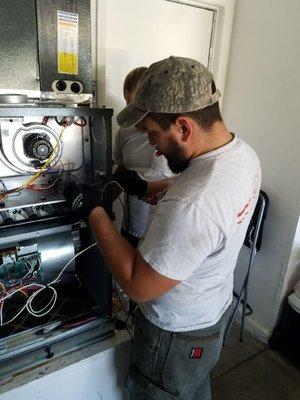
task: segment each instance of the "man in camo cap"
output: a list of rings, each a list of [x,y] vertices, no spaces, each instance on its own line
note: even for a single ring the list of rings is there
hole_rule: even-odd
[[[220,96],[220,92],[216,91],[212,94],[212,87],[213,75],[200,63],[191,59],[171,56],[167,59],[152,64],[143,76],[139,82],[139,89],[133,102],[128,105],[117,117],[118,124],[124,127],[129,127],[135,125],[143,119],[148,113],[185,113],[200,110],[217,102]]]
[[[209,374],[219,357],[233,292],[233,274],[237,258],[259,193],[261,177],[259,161],[254,151],[226,128],[221,116],[218,103],[220,93],[216,90],[211,73],[199,61],[173,56],[151,65],[142,76],[135,98],[118,116],[117,120],[122,127],[129,127],[137,124],[148,132],[149,142],[167,158],[170,168],[178,174],[156,205],[145,236],[136,252],[115,230],[100,203],[99,196],[92,190],[81,193],[70,197],[75,212],[86,217],[96,237],[109,269],[128,295],[138,303],[135,324],[132,363],[127,383],[133,399],[182,400],[207,400],[211,398]],[[133,170],[115,177],[128,193],[143,197],[161,190],[162,182],[144,182]]]

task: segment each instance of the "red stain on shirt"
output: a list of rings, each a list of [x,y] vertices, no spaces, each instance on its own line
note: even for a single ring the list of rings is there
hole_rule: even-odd
[[[250,198],[247,203],[244,206],[241,211],[237,213],[237,219],[238,219],[237,223],[240,224],[243,222],[247,214],[249,214],[250,210],[251,200]]]

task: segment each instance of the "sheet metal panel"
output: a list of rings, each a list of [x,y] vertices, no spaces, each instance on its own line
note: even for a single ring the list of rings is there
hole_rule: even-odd
[[[52,82],[55,80],[79,80],[83,85],[83,93],[92,93],[91,64],[92,64],[91,55],[90,0],[56,0],[50,1],[40,0],[36,0],[37,12],[38,37],[40,70],[41,80],[41,91],[52,91]],[[78,74],[64,74],[58,72],[58,47],[57,43],[58,37],[57,11],[72,13],[78,15]]]
[[[38,71],[37,38],[37,34],[35,12],[35,0],[1,0],[0,9],[0,24],[1,28],[0,43],[0,56],[1,60],[0,67],[0,89],[7,89],[7,93],[12,89],[34,90],[39,90]]]

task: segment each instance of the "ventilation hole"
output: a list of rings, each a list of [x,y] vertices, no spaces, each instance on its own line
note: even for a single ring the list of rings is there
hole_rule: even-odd
[[[195,68],[194,64],[193,66],[192,64],[191,68]]]
[[[167,74],[168,72],[168,70],[165,70],[164,73]]]

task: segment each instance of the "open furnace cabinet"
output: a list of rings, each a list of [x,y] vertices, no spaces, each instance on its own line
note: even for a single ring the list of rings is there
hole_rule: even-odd
[[[111,279],[97,246],[90,247],[94,240],[85,222],[74,219],[66,205],[62,190],[70,180],[96,185],[103,176],[111,174],[111,109],[100,108],[51,106],[6,106],[0,107],[0,291],[0,382],[24,370],[45,362],[53,357],[73,350],[113,334]],[[111,209],[109,194],[104,193],[107,209]]]

